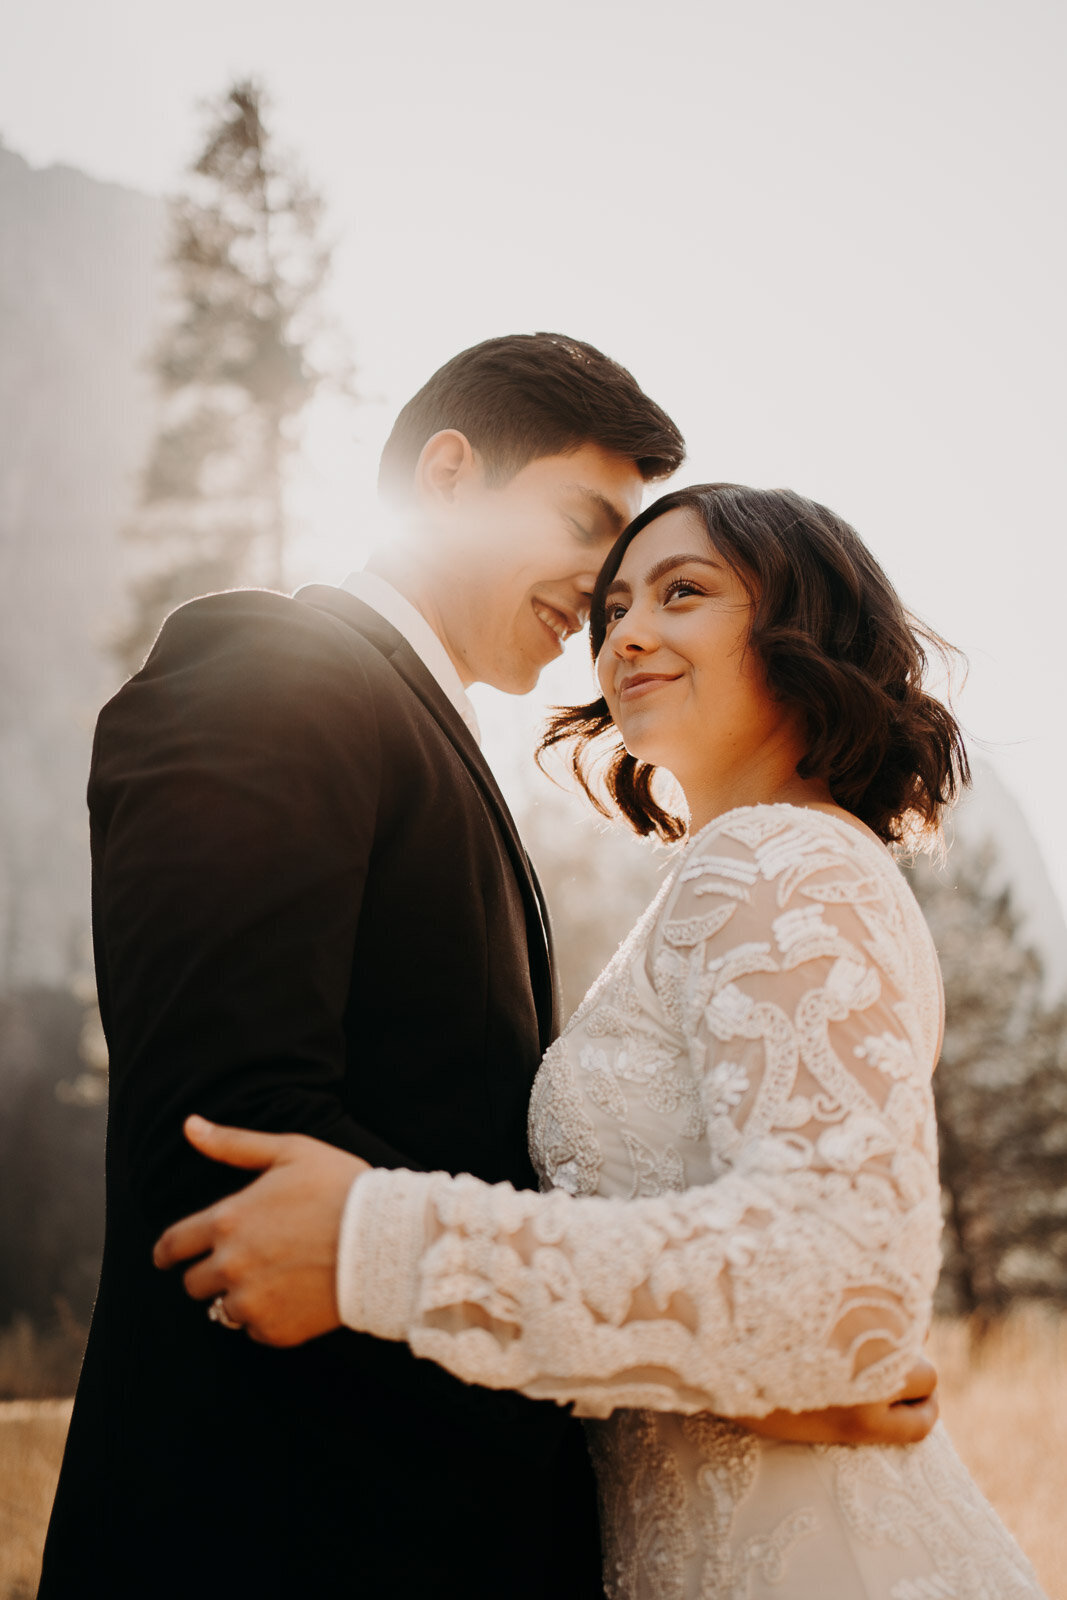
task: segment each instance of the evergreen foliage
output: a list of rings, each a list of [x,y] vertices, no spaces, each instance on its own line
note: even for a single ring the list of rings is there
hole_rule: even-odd
[[[323,206],[292,159],[279,153],[264,120],[265,100],[258,84],[243,80],[209,108],[212,120],[204,146],[192,169],[190,191],[172,202],[169,265],[174,301],[173,313],[154,354],[153,367],[161,393],[161,422],[142,477],[140,508],[125,532],[144,551],[143,567],[132,583],[133,615],[114,649],[127,671],[137,670],[165,614],[192,596],[249,583],[284,589],[287,544],[286,467],[297,444],[300,415],[324,382],[351,393],[351,370],[322,311],[321,292],[332,255],[322,236]]]
[[[1050,1005],[1043,998],[1043,972],[1038,956],[1023,943],[1009,892],[990,887],[995,854],[991,843],[978,848],[955,842],[947,869],[937,870],[924,861],[909,872],[938,949],[946,993],[946,1035],[934,1083],[938,1114],[945,1229],[945,1260],[939,1293],[943,1309],[994,1318],[1016,1299],[1041,1299],[1067,1305],[1067,1002]]]
[[[32,985],[0,997],[0,1170],[3,1174],[4,1202],[0,1215],[0,1400],[21,1393],[70,1393],[75,1383],[98,1280],[104,1221],[103,1151],[106,1125],[106,1079],[102,1060],[86,1058],[83,999],[64,989]],[[18,1375],[20,1349],[26,1371]]]

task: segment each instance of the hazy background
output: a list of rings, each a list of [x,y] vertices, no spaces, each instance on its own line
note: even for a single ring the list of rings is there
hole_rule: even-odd
[[[197,103],[252,75],[267,89],[269,130],[294,151],[325,200],[335,266],[327,294],[355,357],[360,404],[315,400],[291,489],[291,581],[338,580],[364,557],[375,533],[375,459],[397,409],[443,359],[491,334],[548,328],[590,339],[624,362],[678,420],[691,446],[683,477],[787,485],[824,500],[857,524],[912,607],[968,653],[971,674],[957,702],[981,768],[943,875],[913,877],[940,952],[947,994],[946,1043],[937,1076],[946,1234],[939,1309],[965,1320],[939,1337],[973,1339],[1012,1307],[1060,1309],[1046,1338],[1021,1329],[981,1371],[938,1344],[949,1424],[984,1487],[1038,1560],[1048,1589],[1067,1568],[1060,1442],[1067,1439],[1063,1306],[1067,1306],[1067,856],[1063,645],[1067,575],[1061,488],[1064,429],[1064,8],[1046,0],[775,0],[547,1],[536,9],[495,0],[377,4],[335,0],[35,0],[4,15],[0,59],[0,1394],[0,1525],[0,1600],[31,1594],[68,1411],[36,1400],[72,1392],[99,1268],[107,1060],[92,998],[84,789],[95,713],[121,680],[109,650],[128,603],[132,557],[122,537],[160,414],[147,362],[166,308],[166,207],[206,134]],[[555,915],[565,992],[572,1003],[652,891],[665,855],[589,825],[534,773],[530,753],[544,704],[586,696],[586,641],[577,640],[525,701],[476,690],[487,746],[541,870]]]
[[[794,485],[853,519],[912,605],[969,654],[971,673],[960,703],[970,733],[1024,809],[1062,904],[1067,898],[1062,644],[1067,567],[1062,504],[1064,249],[1062,77],[1066,12],[1050,0],[904,0],[890,8],[863,0],[779,0],[505,4],[493,0],[387,5],[167,0],[39,0],[8,15],[0,71],[0,136],[36,168],[58,162],[156,196],[174,190],[202,132],[194,104],[241,72],[259,74],[274,99],[274,127],[298,151],[327,200],[338,249],[331,297],[351,333],[365,403],[354,417],[319,406],[298,499],[306,533],[297,576],[337,577],[362,553],[373,516],[373,462],[394,410],[443,358],[492,333],[547,327],[578,333],[622,359],[679,420],[692,451],[683,476]],[[502,726],[535,724],[533,709],[484,703],[492,749]],[[584,666],[549,674],[546,698],[566,696]]]

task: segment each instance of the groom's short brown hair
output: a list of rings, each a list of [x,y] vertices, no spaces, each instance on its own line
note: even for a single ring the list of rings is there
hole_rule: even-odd
[[[382,454],[378,481],[381,493],[398,499],[408,491],[422,448],[433,435],[448,428],[463,433],[484,462],[489,483],[503,484],[533,459],[567,452],[590,442],[633,461],[646,482],[670,475],[685,457],[684,440],[674,422],[641,389],[629,371],[587,343],[558,334],[540,332],[493,338],[460,353],[438,370],[400,412]]]

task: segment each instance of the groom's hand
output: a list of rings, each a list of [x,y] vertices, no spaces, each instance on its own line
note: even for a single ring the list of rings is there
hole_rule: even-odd
[[[335,1285],[337,1244],[343,1208],[354,1179],[370,1168],[359,1157],[303,1135],[273,1135],[219,1126],[191,1116],[184,1125],[187,1138],[204,1155],[230,1165],[260,1171],[262,1175],[241,1191],[167,1229],[156,1244],[152,1257],[157,1267],[170,1268],[182,1262],[195,1261],[182,1275],[186,1290],[195,1300],[220,1301],[225,1326],[239,1325],[257,1342],[289,1347],[340,1327]]]
[[[758,1435],[789,1442],[878,1445],[908,1445],[918,1443],[927,1436],[938,1419],[937,1371],[930,1361],[920,1355],[910,1371],[902,1390],[886,1401],[807,1412],[775,1411],[762,1418],[733,1418]]]

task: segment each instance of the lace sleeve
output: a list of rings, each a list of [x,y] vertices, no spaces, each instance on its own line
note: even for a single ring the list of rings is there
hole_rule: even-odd
[[[698,1083],[717,1181],[651,1198],[619,1199],[519,1192],[466,1177],[374,1171],[354,1184],[342,1232],[339,1300],[348,1325],[408,1343],[466,1380],[571,1402],[585,1415],[605,1415],[617,1406],[754,1415],[883,1398],[901,1384],[926,1330],[937,1272],[940,1214],[930,1076],[936,1044],[936,963],[926,932],[892,862],[864,837],[822,820],[822,827],[797,825],[760,846],[743,835],[712,832],[686,861],[643,955],[649,1007]]]

